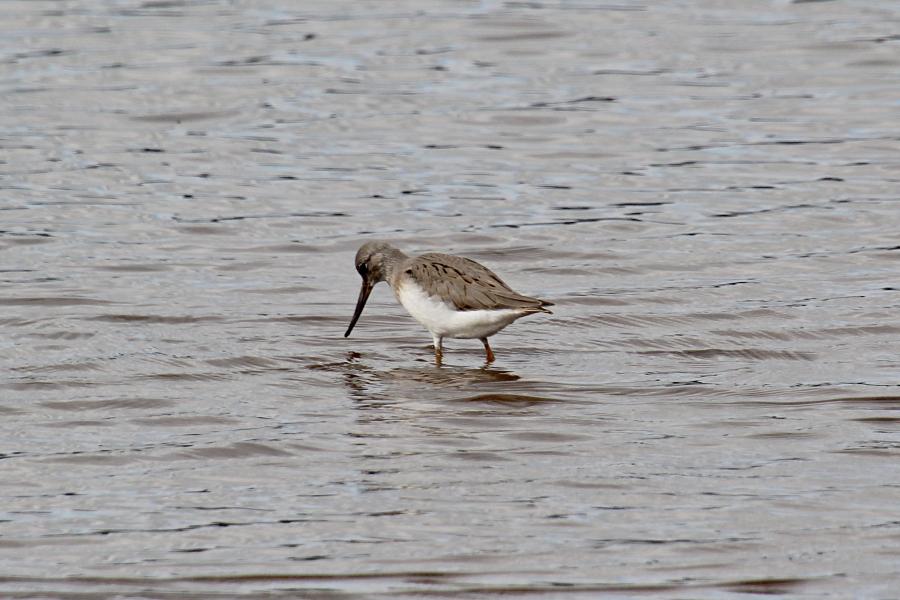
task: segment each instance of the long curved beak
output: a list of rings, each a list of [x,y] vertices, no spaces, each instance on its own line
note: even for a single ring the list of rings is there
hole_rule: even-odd
[[[374,286],[374,285],[368,278],[364,278],[354,313],[351,321],[344,337],[348,337],[353,329],[361,314],[368,298]]]

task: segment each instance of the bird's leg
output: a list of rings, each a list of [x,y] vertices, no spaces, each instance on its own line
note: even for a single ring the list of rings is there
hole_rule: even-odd
[[[436,336],[438,335],[433,335],[434,348],[435,352],[435,362],[437,367],[441,366],[442,360],[442,337]]]
[[[494,354],[491,349],[489,345],[488,339],[486,337],[481,339],[482,343],[483,342],[486,354],[486,363],[490,363],[494,362],[495,358]]]

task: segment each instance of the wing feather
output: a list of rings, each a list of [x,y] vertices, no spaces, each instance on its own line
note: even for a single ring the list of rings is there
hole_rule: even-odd
[[[429,295],[444,298],[458,310],[521,309],[530,312],[551,312],[544,307],[553,305],[550,302],[520,294],[514,291],[493,272],[476,261],[462,257],[437,253],[428,253],[408,260],[404,267],[406,274],[414,279]]]

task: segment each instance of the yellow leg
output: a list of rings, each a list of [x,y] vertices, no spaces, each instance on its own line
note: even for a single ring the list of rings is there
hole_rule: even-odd
[[[494,354],[491,349],[487,338],[482,338],[481,341],[483,342],[486,354],[486,363],[490,363],[494,362],[495,358]]]

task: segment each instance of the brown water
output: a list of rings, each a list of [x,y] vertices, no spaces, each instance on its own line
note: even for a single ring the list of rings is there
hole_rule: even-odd
[[[483,2],[420,0],[404,2],[98,1],[4,2],[0,16],[0,368],[0,597],[80,598],[245,597],[574,597],[745,598],[757,594],[795,598],[900,598],[900,187],[900,6],[895,1]],[[412,252],[442,250],[480,259],[521,291],[556,301],[555,315],[526,318],[492,339],[499,360],[486,368],[478,341],[448,340],[443,369],[433,366],[429,337],[381,285],[351,338],[343,339],[360,283],[351,263],[358,244],[376,236]]]

